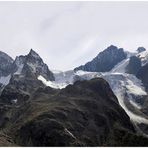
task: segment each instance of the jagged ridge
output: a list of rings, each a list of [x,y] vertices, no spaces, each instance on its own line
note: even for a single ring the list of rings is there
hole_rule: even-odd
[[[75,71],[80,70],[88,71],[97,72],[105,72],[109,71],[117,64],[127,57],[126,53],[124,52],[122,48],[118,48],[115,46],[112,45],[110,46],[106,49],[98,54],[93,60],[89,62],[84,65],[81,66],[74,69]]]

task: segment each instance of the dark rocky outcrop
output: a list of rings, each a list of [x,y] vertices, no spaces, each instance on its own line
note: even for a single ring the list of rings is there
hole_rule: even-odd
[[[17,101],[17,104],[21,104],[28,100],[31,94],[37,89],[42,86],[43,88],[44,86],[44,84],[40,81],[35,78],[27,76],[29,77],[25,77],[21,75],[13,75],[12,78],[11,78],[9,83],[3,90],[0,97],[1,98],[0,102],[6,103],[8,104],[12,104],[14,99],[15,100]]]
[[[126,68],[126,71],[127,73],[136,75],[138,71],[139,71],[142,66],[141,65],[141,61],[138,57],[134,56],[130,57],[129,63]]]
[[[74,69],[75,71],[80,70],[88,71],[97,72],[107,72],[111,70],[114,66],[123,60],[127,57],[126,53],[124,52],[122,48],[118,48],[115,46],[112,45],[110,46],[106,49],[98,54],[97,57],[96,57],[91,61],[87,63],[86,64],[81,66]]]
[[[148,64],[147,64],[143,66],[142,67],[138,72],[136,76],[137,76],[137,78],[141,79],[143,83],[147,90],[148,92]]]
[[[138,47],[137,52],[140,53],[144,51],[145,51],[147,50],[143,47]]]
[[[10,56],[5,53],[0,51],[0,78],[2,76],[6,76],[10,74],[12,70],[11,65],[12,67],[13,60]]]
[[[36,78],[40,75],[42,75],[45,79],[53,81],[54,79],[55,81],[53,74],[48,68],[48,67],[43,61],[39,55],[33,50],[31,49],[28,55],[24,56],[22,56],[16,57],[16,58],[13,65],[14,69],[16,69],[15,73],[17,74],[21,74],[25,76],[26,77],[31,77]]]
[[[31,49],[28,55],[16,57],[15,61],[12,63],[11,61],[11,77],[9,83],[6,87],[2,88],[1,97],[1,98],[0,102],[4,103],[13,104],[15,101],[17,105],[18,104],[25,103],[23,102],[29,100],[31,94],[37,89],[41,86],[44,87],[43,83],[37,79],[39,75],[42,75],[45,79],[53,81],[54,79],[53,73],[49,70],[47,65],[45,64],[41,58],[36,52]]]

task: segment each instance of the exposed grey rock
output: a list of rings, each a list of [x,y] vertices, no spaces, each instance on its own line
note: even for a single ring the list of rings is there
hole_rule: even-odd
[[[138,71],[139,71],[142,66],[141,67],[142,63],[141,65],[141,60],[137,57],[136,56],[132,56],[132,58],[131,56],[128,64],[126,68],[126,71],[127,73],[136,75]]]
[[[123,60],[127,57],[127,55],[122,48],[118,48],[115,46],[112,45],[110,46],[106,49],[98,54],[93,60],[89,62],[84,65],[81,66],[74,69],[75,71],[80,70],[88,71],[97,72],[107,72],[111,70],[114,66]]]
[[[46,80],[50,80],[53,81],[54,79],[53,73],[49,70],[47,65],[45,64],[41,58],[35,51],[31,49],[28,55],[24,56],[22,56],[16,57],[14,64],[14,67],[17,67],[13,69],[16,69],[15,74],[21,74],[27,77],[36,77],[36,78],[40,75],[42,75]]]
[[[10,74],[12,70],[11,65],[12,67],[13,60],[10,56],[5,53],[1,51],[0,52],[0,78],[2,76],[6,76]]]
[[[145,51],[147,50],[143,47],[138,47],[137,52],[140,53],[144,51]]]
[[[140,70],[138,72],[136,76],[137,76],[137,78],[141,79],[147,90],[148,92],[148,64],[145,64],[147,65],[142,66]]]

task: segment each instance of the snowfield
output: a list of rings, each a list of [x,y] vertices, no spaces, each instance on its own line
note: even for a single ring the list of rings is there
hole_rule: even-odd
[[[126,68],[129,63],[129,59],[129,58],[122,61],[114,67],[111,71],[112,73],[115,72],[125,73],[126,72]]]
[[[38,78],[38,80],[42,81],[43,84],[52,88],[59,89],[65,88],[67,85],[66,83],[56,83],[55,81],[51,82],[53,81],[47,81],[44,77],[40,75]]]
[[[125,103],[125,101],[127,98],[130,104],[138,109],[142,108],[141,107],[140,104],[136,103],[136,100],[134,100],[133,96],[137,97],[138,96],[143,96],[148,94],[145,91],[143,86],[142,85],[141,81],[134,76],[129,74],[117,73],[113,73],[111,74],[106,74],[102,77],[106,80],[107,80],[111,87],[115,95],[117,96],[119,103],[125,111],[129,116],[132,121],[136,123],[143,123],[148,124],[148,119],[145,118],[135,114],[129,109],[128,108]]]

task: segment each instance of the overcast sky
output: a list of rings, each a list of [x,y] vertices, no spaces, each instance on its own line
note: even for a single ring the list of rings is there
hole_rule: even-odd
[[[148,49],[148,2],[0,2],[0,50],[5,52],[14,58],[16,55],[27,54],[32,47],[36,52],[38,52],[43,59],[48,65],[49,69],[68,70],[85,63],[93,58],[101,51],[107,47],[112,44],[125,49],[132,51],[136,50],[138,46],[143,46]]]

